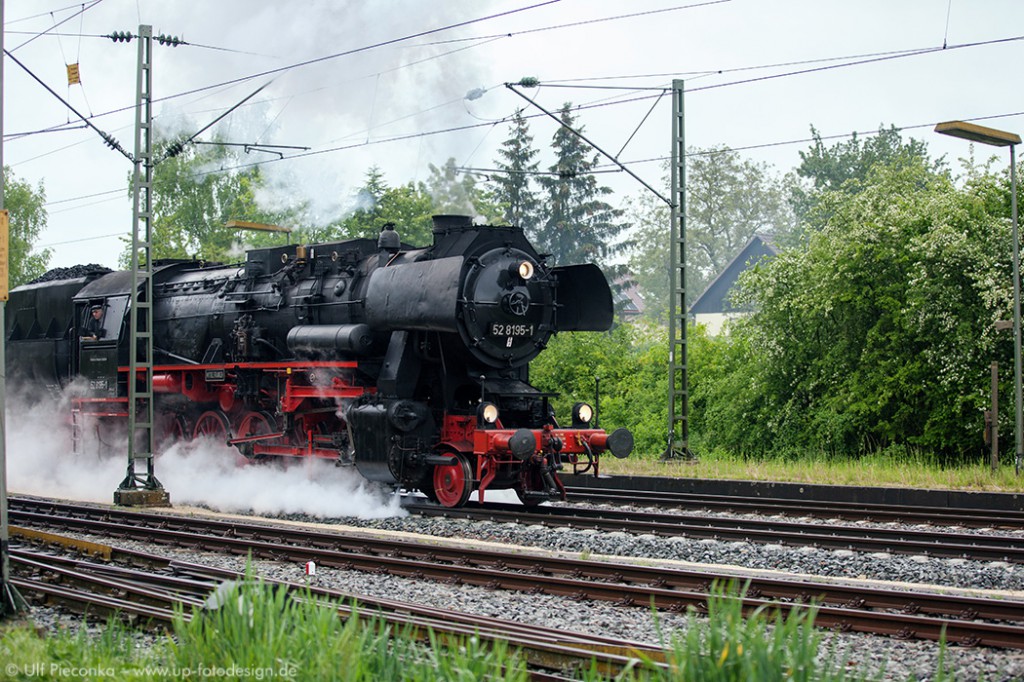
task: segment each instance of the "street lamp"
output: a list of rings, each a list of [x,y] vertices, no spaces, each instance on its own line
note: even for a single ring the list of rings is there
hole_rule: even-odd
[[[1001,147],[1010,146],[1011,192],[1011,209],[1013,252],[1013,323],[1014,345],[1015,439],[1015,470],[1018,476],[1024,457],[1024,445],[1021,440],[1024,436],[1024,413],[1022,406],[1021,328],[1020,283],[1020,252],[1018,230],[1015,147],[1022,142],[1020,136],[1016,134],[960,121],[938,123],[935,128],[935,132],[988,145]]]

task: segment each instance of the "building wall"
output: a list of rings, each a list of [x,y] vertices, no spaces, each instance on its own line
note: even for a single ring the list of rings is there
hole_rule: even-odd
[[[731,313],[704,313],[691,315],[694,322],[700,325],[704,325],[709,336],[717,336],[728,332],[728,324],[730,321],[746,315],[746,313],[729,312]]]

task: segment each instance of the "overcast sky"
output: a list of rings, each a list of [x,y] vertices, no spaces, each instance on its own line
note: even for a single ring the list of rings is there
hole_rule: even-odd
[[[428,164],[441,165],[452,156],[461,167],[490,168],[508,131],[507,118],[519,107],[528,115],[542,113],[502,84],[528,76],[540,79],[542,88],[521,91],[550,111],[569,101],[583,106],[578,115],[588,137],[659,188],[662,158],[671,152],[671,97],[657,95],[676,78],[684,79],[687,146],[729,146],[784,173],[799,163],[799,156],[814,125],[825,136],[871,131],[893,123],[952,161],[968,154],[968,144],[931,133],[936,121],[989,117],[978,124],[1024,133],[1024,107],[1017,65],[1024,63],[1024,3],[1017,0],[631,0],[364,0],[360,2],[253,0],[99,0],[69,6],[68,0],[5,0],[5,48],[68,103],[132,152],[137,46],[94,36],[152,25],[155,35],[176,36],[192,44],[173,47],[154,45],[152,73],[158,131],[192,134],[261,86],[262,92],[199,138],[311,148],[306,152],[284,150],[285,160],[264,152],[249,153],[286,192],[267,201],[308,200],[314,211],[307,220],[325,222],[351,209],[349,199],[371,165],[378,165],[391,185],[428,178]],[[45,185],[50,221],[38,244],[52,249],[51,267],[93,262],[113,266],[131,227],[132,206],[126,190],[131,165],[9,57],[4,62],[4,161],[19,178]],[[636,181],[621,173],[600,176],[619,199],[646,191]],[[557,124],[542,116],[530,120],[537,148],[547,147]],[[66,64],[79,63],[82,85],[67,86]],[[983,147],[977,155],[998,154],[1005,168],[1007,151]],[[474,89],[486,90],[478,99],[465,98]],[[49,28],[60,36],[32,36]],[[58,126],[60,131],[19,135]]]

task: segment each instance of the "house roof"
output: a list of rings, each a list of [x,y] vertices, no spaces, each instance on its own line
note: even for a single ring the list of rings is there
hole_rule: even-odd
[[[729,294],[735,285],[741,273],[758,262],[763,257],[776,255],[778,251],[767,235],[754,235],[734,258],[689,307],[690,314],[699,314],[733,312],[739,311],[731,305],[728,299]]]

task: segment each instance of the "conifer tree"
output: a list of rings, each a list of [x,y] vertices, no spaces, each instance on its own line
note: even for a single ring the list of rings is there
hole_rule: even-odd
[[[556,262],[562,264],[593,262],[603,265],[607,257],[621,247],[614,242],[626,226],[619,221],[624,212],[601,199],[613,192],[610,188],[599,185],[593,171],[597,165],[599,156],[571,130],[577,126],[571,112],[572,104],[567,102],[560,111],[561,125],[553,137],[552,147],[556,155],[556,162],[549,168],[551,175],[541,177],[539,181],[546,193],[543,220],[534,239],[539,249],[553,255]]]
[[[522,116],[522,110],[517,110],[512,120],[512,129],[509,137],[502,145],[498,152],[501,158],[496,162],[496,166],[502,173],[492,179],[492,197],[503,209],[503,218],[508,224],[521,226],[531,238],[537,232],[540,210],[540,201],[532,187],[532,176],[538,171],[539,161],[534,160],[539,151],[533,147],[533,138],[530,134],[527,120]]]

